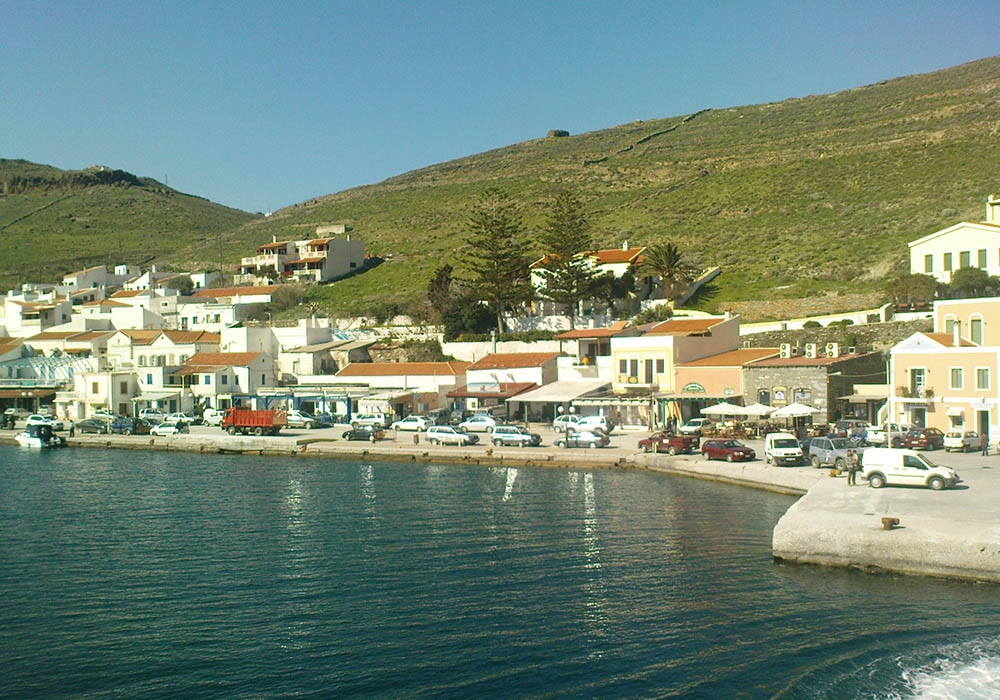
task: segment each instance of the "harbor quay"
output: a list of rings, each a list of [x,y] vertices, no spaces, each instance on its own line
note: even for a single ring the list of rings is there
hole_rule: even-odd
[[[384,461],[446,462],[470,465],[583,469],[639,469],[800,496],[773,528],[772,555],[779,561],[852,568],[874,573],[898,573],[1000,583],[1000,524],[996,517],[1000,486],[1000,456],[929,451],[931,460],[955,468],[962,480],[956,488],[939,491],[914,487],[871,488],[862,480],[854,487],[848,486],[844,475],[808,466],[776,467],[762,461],[763,443],[747,440],[759,459],[747,462],[707,461],[699,455],[644,454],[636,444],[647,432],[616,432],[610,447],[561,449],[552,445],[558,434],[548,428],[536,429],[544,437],[541,447],[493,447],[482,434],[480,444],[465,447],[432,445],[415,433],[387,431],[388,439],[374,443],[346,441],[340,438],[346,427],[286,431],[275,437],[228,436],[217,428],[193,425],[190,433],[171,437],[104,435],[78,435],[68,440],[71,447],[142,449]],[[12,443],[15,431],[2,430],[0,442]]]

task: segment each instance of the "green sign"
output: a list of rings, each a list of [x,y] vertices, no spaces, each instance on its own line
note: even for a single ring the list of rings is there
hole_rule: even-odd
[[[692,382],[687,384],[683,386],[682,390],[683,392],[698,393],[704,393],[705,391],[704,387],[697,383]]]

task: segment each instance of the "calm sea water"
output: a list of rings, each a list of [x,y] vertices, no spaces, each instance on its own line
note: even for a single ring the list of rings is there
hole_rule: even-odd
[[[1000,696],[1000,588],[778,564],[770,558],[770,529],[793,500],[762,492],[638,472],[486,468],[87,450],[35,452],[0,446],[0,694],[12,697],[268,697],[294,695],[367,698],[436,697],[976,698]]]

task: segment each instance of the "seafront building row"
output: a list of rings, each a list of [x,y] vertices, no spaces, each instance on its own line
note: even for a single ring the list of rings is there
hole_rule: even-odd
[[[330,237],[344,230],[318,230],[315,239],[266,243],[240,268],[246,285],[221,287],[213,272],[188,275],[125,265],[92,267],[63,277],[61,284],[28,284],[3,296],[0,320],[0,408],[52,405],[59,416],[77,420],[103,409],[130,416],[145,408],[188,412],[239,405],[287,407],[340,415],[376,412],[398,417],[433,411],[492,409],[523,420],[550,420],[560,412],[601,413],[626,426],[653,427],[697,416],[707,405],[723,401],[779,407],[797,402],[812,407],[817,423],[850,417],[998,434],[1000,343],[1000,298],[939,300],[932,306],[933,331],[913,334],[883,354],[830,342],[747,348],[738,316],[678,317],[641,326],[621,320],[602,327],[573,329],[536,343],[444,344],[452,362],[402,362],[392,343],[376,332],[337,330],[325,319],[310,318],[288,325],[252,321],[281,286],[259,282],[350,273],[364,254],[361,242]],[[945,275],[962,265],[1000,271],[1000,199],[989,197],[986,222],[959,224],[911,243],[911,271]],[[598,251],[593,262],[616,275],[636,264],[643,250],[623,246],[621,250]],[[312,257],[323,256],[320,275]]]

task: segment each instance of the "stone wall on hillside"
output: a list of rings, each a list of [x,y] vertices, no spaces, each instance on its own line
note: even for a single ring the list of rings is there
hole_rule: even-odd
[[[929,332],[933,330],[933,319],[917,319],[919,320],[861,325],[851,325],[844,327],[826,327],[758,333],[742,336],[741,340],[750,347],[779,347],[781,343],[789,343],[801,347],[808,342],[819,343],[821,350],[829,342],[837,342],[841,344],[841,352],[846,354],[848,346],[855,346],[858,352],[883,352],[895,344],[917,332]]]
[[[882,295],[875,293],[864,293],[839,295],[831,293],[807,298],[781,299],[762,301],[728,302],[724,305],[734,313],[740,315],[742,320],[747,323],[774,319],[788,319],[831,314],[878,307],[885,301]]]

